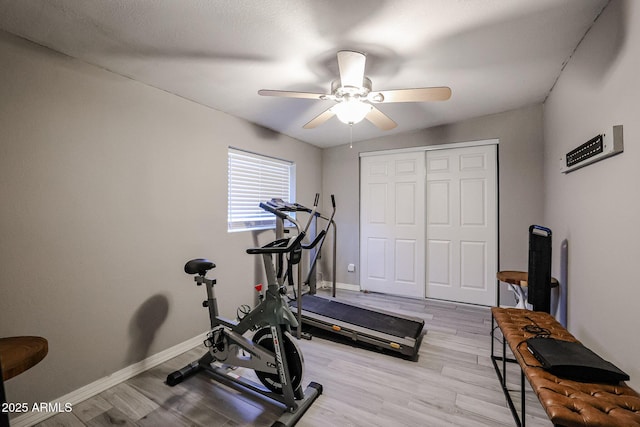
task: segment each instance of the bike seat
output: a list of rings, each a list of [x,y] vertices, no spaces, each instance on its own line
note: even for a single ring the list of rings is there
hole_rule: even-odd
[[[201,259],[192,259],[186,263],[184,269],[185,273],[190,274],[197,274],[203,276],[207,273],[206,272],[216,267],[214,263],[206,259],[199,258]]]

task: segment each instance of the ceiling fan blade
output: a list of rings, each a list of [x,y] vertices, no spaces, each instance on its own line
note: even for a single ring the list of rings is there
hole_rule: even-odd
[[[311,129],[316,127],[324,123],[334,116],[335,114],[332,110],[333,108],[334,107],[331,108],[326,110],[314,118],[303,126],[304,129]]]
[[[368,120],[381,130],[389,130],[394,128],[398,125],[396,123],[381,111],[374,106],[372,106],[371,111],[364,117]]]
[[[367,99],[371,102],[383,103],[400,102],[417,102],[440,101],[448,100],[451,96],[451,89],[448,87],[431,87],[427,88],[421,88],[407,89],[391,90],[375,92],[370,92]]]
[[[359,52],[349,51],[339,51],[337,54],[337,58],[341,82],[342,86],[362,87],[364,78],[366,57],[365,55]]]
[[[267,90],[263,89],[258,91],[258,95],[265,96],[285,97],[294,98],[317,99],[321,100],[328,99],[329,95],[322,93],[299,92],[291,91],[271,90]]]

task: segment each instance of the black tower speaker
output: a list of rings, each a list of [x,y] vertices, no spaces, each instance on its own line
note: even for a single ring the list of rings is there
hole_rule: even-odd
[[[528,301],[533,307],[533,311],[542,311],[550,313],[551,307],[551,237],[552,233],[550,229],[536,225],[529,226],[529,247],[528,270]]]

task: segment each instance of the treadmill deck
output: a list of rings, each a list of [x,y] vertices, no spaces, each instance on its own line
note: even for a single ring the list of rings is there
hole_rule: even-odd
[[[304,295],[302,298],[302,309],[306,311],[327,317],[389,335],[417,339],[420,335],[424,325],[424,321],[417,321],[378,312],[373,309],[368,309],[312,295]],[[296,302],[291,303],[292,307],[297,307]]]

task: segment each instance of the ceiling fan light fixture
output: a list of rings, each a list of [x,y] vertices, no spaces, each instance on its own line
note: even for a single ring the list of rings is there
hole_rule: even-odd
[[[372,107],[370,104],[362,102],[357,99],[348,99],[337,104],[333,109],[334,112],[340,121],[350,125],[358,123],[364,119],[367,114],[371,111]]]
[[[396,128],[398,124],[376,107],[377,104],[388,103],[443,101],[448,100],[451,96],[451,89],[447,87],[428,87],[388,90],[372,92],[372,81],[364,75],[365,71],[366,55],[361,52],[345,50],[338,52],[337,57],[339,78],[332,80],[330,94],[262,89],[258,91],[259,95],[332,101],[336,104],[322,112],[304,125],[303,129],[312,129],[326,122],[336,114],[341,122],[350,125],[358,123],[365,118],[380,130],[386,131]]]

